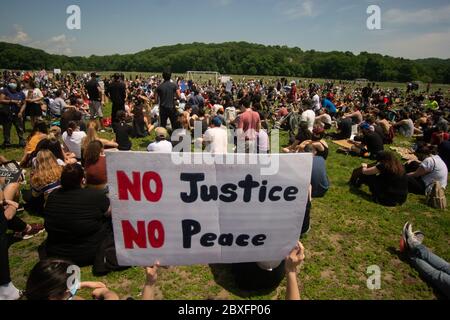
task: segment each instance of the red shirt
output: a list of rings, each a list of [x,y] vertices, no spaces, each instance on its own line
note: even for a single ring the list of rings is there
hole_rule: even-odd
[[[433,145],[437,145],[437,146],[441,144],[441,143],[450,139],[450,137],[449,133],[445,132],[435,132],[432,134],[431,143]]]
[[[107,182],[106,156],[100,156],[100,157],[96,164],[90,165],[85,168],[86,177],[86,181],[88,185],[94,185],[94,186],[106,184]]]
[[[241,113],[239,122],[238,129],[242,129],[245,135],[245,138],[249,140],[256,140],[257,138],[257,130],[259,126],[260,121],[260,117],[258,113],[248,108],[245,112]]]

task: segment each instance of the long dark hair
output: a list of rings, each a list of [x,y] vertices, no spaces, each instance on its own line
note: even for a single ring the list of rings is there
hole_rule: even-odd
[[[24,293],[26,298],[29,300],[38,300],[38,301],[54,299],[54,300],[63,299],[68,290],[67,280],[71,276],[68,272],[69,267],[73,264],[68,261],[52,259],[43,260],[36,264],[32,270],[27,281],[26,288]]]
[[[398,176],[402,176],[406,173],[404,167],[401,162],[396,155],[392,152],[380,152],[378,156],[379,162],[383,164],[385,169],[388,174],[390,174]]]
[[[97,163],[100,157],[102,151],[104,147],[101,141],[96,140],[89,143],[84,153],[84,166],[86,167],[90,165],[93,165]]]
[[[48,134],[48,126],[46,122],[44,121],[39,120],[37,121],[36,121],[33,127],[33,129],[28,138],[28,141],[30,141],[33,136],[38,133]]]
[[[34,157],[35,156],[42,150],[47,150],[51,151],[56,158],[65,161],[65,158],[63,150],[59,141],[59,140],[54,137],[50,137],[48,138],[43,140],[39,142],[34,153]]]

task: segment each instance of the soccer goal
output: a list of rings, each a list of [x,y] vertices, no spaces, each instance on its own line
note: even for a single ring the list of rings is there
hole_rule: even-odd
[[[216,84],[219,82],[220,78],[220,73],[211,71],[188,71],[187,74],[187,80],[191,80],[197,83],[201,83],[205,84],[211,81]]]

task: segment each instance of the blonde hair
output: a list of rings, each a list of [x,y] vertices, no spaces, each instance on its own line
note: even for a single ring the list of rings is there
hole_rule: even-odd
[[[91,142],[99,140],[97,133],[98,129],[98,123],[95,121],[90,121],[88,125],[87,134],[85,138],[83,139],[82,144],[82,149],[86,150],[88,146]]]
[[[38,189],[44,187],[49,184],[59,181],[61,177],[62,169],[58,164],[56,158],[51,151],[47,150],[42,150],[37,154],[36,159],[35,166],[31,180],[31,184],[33,188]]]

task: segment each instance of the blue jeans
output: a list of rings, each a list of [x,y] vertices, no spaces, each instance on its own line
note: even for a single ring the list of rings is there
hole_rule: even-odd
[[[422,245],[420,245],[415,248],[411,250],[410,256],[410,260],[412,264],[422,277],[434,287],[444,294],[448,298],[450,298],[450,264],[441,258],[431,252],[429,249]]]

